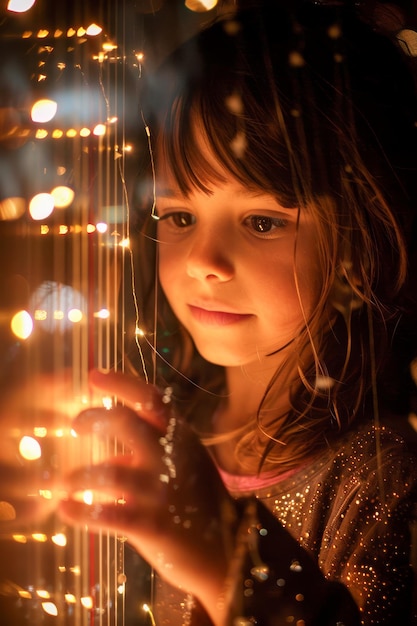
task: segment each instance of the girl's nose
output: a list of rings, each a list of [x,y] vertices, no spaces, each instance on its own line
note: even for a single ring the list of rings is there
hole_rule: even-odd
[[[187,272],[190,277],[200,280],[206,280],[224,282],[231,280],[235,274],[231,240],[227,241],[218,234],[212,233],[211,235],[207,234],[203,240],[201,237],[196,239],[190,249],[187,260]]]

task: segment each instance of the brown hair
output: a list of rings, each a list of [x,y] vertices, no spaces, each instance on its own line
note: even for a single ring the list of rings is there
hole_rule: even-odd
[[[403,234],[412,197],[410,180],[416,172],[415,104],[413,84],[398,52],[386,39],[359,22],[349,9],[301,5],[297,11],[280,8],[280,2],[265,2],[263,8],[243,11],[208,28],[179,49],[149,82],[144,116],[153,134],[156,162],[169,168],[184,194],[194,187],[204,189],[220,176],[199,152],[194,130],[197,117],[214,156],[225,170],[245,185],[274,194],[282,205],[310,212],[315,219],[323,281],[315,309],[298,337],[285,365],[274,375],[257,417],[242,436],[236,453],[249,470],[263,458],[266,467],[278,462],[283,470],[298,465],[348,428],[357,415],[366,415],[368,393],[385,361],[391,332],[401,313],[401,296],[406,280],[406,242]],[[224,387],[221,369],[202,361],[185,330],[178,325],[161,292],[158,296],[158,332],[165,334],[166,346],[157,341],[156,349],[163,349],[160,372],[165,381],[173,384],[181,412],[195,419],[204,404],[212,409]],[[155,313],[149,293],[155,288],[154,275],[142,279],[144,324],[151,330]],[[281,384],[291,384],[291,410],[283,416],[274,411],[274,399]],[[154,222],[148,218],[140,246],[147,259],[141,267],[153,267],[145,241],[152,243]],[[296,382],[287,374],[298,370]]]

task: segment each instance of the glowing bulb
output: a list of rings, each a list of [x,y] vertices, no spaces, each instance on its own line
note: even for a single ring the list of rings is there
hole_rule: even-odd
[[[86,30],[82,27],[79,27],[77,31],[77,35],[78,37],[82,37],[86,34]]]
[[[47,540],[47,536],[43,533],[32,533],[32,538],[36,541],[43,543],[45,543]],[[38,594],[39,596],[39,592],[37,592]]]
[[[110,317],[110,313],[108,309],[103,308],[94,314],[95,317],[102,319],[107,319]]]
[[[7,7],[8,10],[12,12],[22,13],[29,10],[35,4],[36,0],[9,0]]]
[[[29,436],[23,436],[19,444],[19,451],[22,457],[28,460],[35,460],[40,458],[42,454],[41,447],[37,440]]]
[[[86,34],[90,36],[96,36],[102,32],[102,28],[96,24],[94,23],[93,23],[89,25],[86,30]]]
[[[31,216],[34,220],[41,220],[46,218],[50,216],[54,209],[54,200],[51,194],[47,193],[39,193],[32,198],[29,204],[29,212]]]
[[[110,410],[113,406],[113,401],[112,397],[108,396],[106,396],[102,398],[102,403],[105,409]]]
[[[78,323],[82,320],[83,316],[81,310],[75,308],[69,310],[67,315],[68,315],[69,322],[70,321],[74,323]]]
[[[65,534],[61,533],[58,533],[52,536],[52,540],[55,545],[63,547],[66,546],[67,542],[67,539]]]
[[[108,228],[108,226],[107,224],[103,222],[100,222],[96,224],[96,228],[98,232],[103,234],[103,233],[107,232]]]
[[[87,609],[91,609],[93,606],[93,601],[91,597],[90,596],[80,597],[80,601],[83,607]]]
[[[69,187],[63,185],[55,187],[51,192],[51,195],[54,201],[54,206],[58,208],[65,208],[69,206],[73,202],[74,198],[74,191]]]
[[[92,505],[94,497],[93,498],[93,493],[91,490],[87,490],[83,492],[82,497],[83,502],[88,505]]]
[[[40,458],[42,454],[41,447],[38,441],[32,437],[28,436],[24,436],[20,441],[19,446],[19,450],[20,454],[24,459],[29,460],[35,460]]]
[[[119,242],[119,245],[124,248],[128,248],[130,244],[130,242],[129,238],[125,238]]]
[[[38,129],[35,134],[35,137],[38,139],[43,139],[47,137],[48,135],[48,131],[45,129]]]
[[[31,110],[31,117],[32,121],[39,123],[43,123],[48,122],[53,119],[56,114],[57,110],[57,102],[50,99],[41,99],[34,103]]]
[[[151,607],[147,604],[146,603],[142,605],[142,609],[149,615],[152,626],[156,626],[155,618],[154,617]]]
[[[36,593],[38,596],[38,597],[46,599],[50,598],[50,594],[47,590],[41,589],[40,589],[36,591]]]
[[[88,127],[83,127],[80,131],[80,136],[86,138],[84,137],[88,137],[91,133],[90,129],[86,128]]]
[[[94,129],[92,133],[96,136],[104,136],[106,132],[106,128],[104,124],[97,124]]]
[[[61,129],[54,129],[52,133],[52,138],[57,139],[63,138],[62,137],[64,133]]]
[[[25,590],[19,590],[18,593],[21,598],[28,599],[32,599],[32,596],[30,592]]]
[[[20,339],[26,340],[31,334],[33,330],[33,322],[32,318],[28,312],[24,310],[21,310],[14,315],[11,321],[11,329],[14,335]]]
[[[18,543],[26,544],[27,543],[27,539],[25,535],[17,534],[13,534],[13,540],[17,542]]]
[[[76,598],[73,594],[67,593],[66,593],[64,597],[65,597],[66,602],[70,604],[75,604],[76,602]]]
[[[47,500],[52,500],[53,495],[51,491],[46,489],[40,489],[39,492],[38,491],[40,497],[42,497]]]
[[[47,436],[47,428],[45,427],[36,427],[33,429],[35,437],[39,437],[43,438]]]
[[[214,8],[218,4],[218,0],[185,0],[185,6],[192,11],[197,12],[203,12],[208,11]]]
[[[91,233],[95,232],[96,228],[97,227],[93,224],[87,224],[86,229],[87,233]]]
[[[52,602],[42,602],[42,609],[49,615],[53,616],[57,616],[58,614],[58,610],[56,605]]]

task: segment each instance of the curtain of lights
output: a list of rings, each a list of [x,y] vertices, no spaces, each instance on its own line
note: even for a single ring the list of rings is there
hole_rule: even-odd
[[[168,51],[198,28],[202,21],[216,12],[217,1],[109,0],[11,0],[0,5],[0,382],[3,399],[24,380],[33,379],[38,394],[42,376],[69,371],[70,387],[65,383],[60,400],[75,413],[89,400],[86,375],[91,366],[123,370],[123,342],[125,333],[124,303],[133,295],[125,292],[123,276],[130,260],[129,221],[129,175],[135,174],[141,118],[137,95],[143,69],[158,63]],[[94,536],[87,530],[68,529],[52,515],[41,522],[33,519],[0,534],[0,613],[2,626],[143,624],[154,623],[152,611],[152,574],[146,564],[127,546],[124,537],[110,535]],[[48,397],[38,404],[27,390],[25,416],[10,414],[5,447],[5,459],[34,473],[59,472],[63,459],[71,459],[74,464],[98,461],[104,445],[92,440],[87,450],[79,451],[69,423],[67,429],[47,415]],[[12,521],[17,513],[4,485],[0,495],[0,522]],[[53,496],[46,490],[41,495],[46,501]],[[109,406],[115,398],[101,398]],[[88,503],[89,493],[79,494]]]

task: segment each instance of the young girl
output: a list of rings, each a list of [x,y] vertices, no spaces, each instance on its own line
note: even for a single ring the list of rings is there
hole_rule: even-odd
[[[71,474],[66,485],[70,494],[86,488],[123,500],[123,504],[87,505],[71,497],[60,506],[63,518],[95,528],[108,527],[123,532],[156,572],[155,624],[274,625],[411,624],[410,520],[417,486],[415,464],[401,439],[382,424],[394,378],[388,358],[400,317],[406,309],[407,234],[412,233],[411,208],[416,198],[416,103],[409,71],[395,46],[358,18],[350,7],[275,1],[232,13],[181,47],[148,83],[143,110],[156,184],[138,243],[142,260],[136,264],[143,272],[156,268],[158,276],[140,277],[140,325],[145,362],[156,361],[155,386],[132,377],[94,372],[90,381],[100,390],[124,402],[109,411],[95,407],[81,414],[73,424],[80,434],[95,432],[116,436],[132,454]]]

